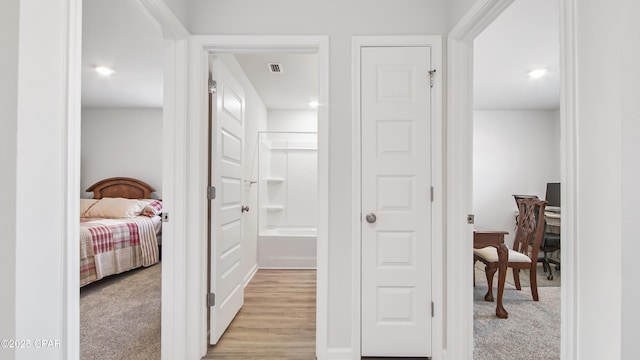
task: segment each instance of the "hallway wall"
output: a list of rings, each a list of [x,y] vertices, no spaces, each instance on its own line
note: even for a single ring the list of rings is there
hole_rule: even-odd
[[[351,172],[352,126],[351,46],[352,36],[376,35],[445,34],[447,30],[446,0],[330,0],[316,1],[276,0],[268,2],[260,0],[195,0],[191,2],[190,29],[193,34],[229,34],[328,35],[330,39],[329,117],[330,121],[329,176],[329,262],[329,299],[328,340],[330,348],[351,349],[351,287],[351,269],[352,226],[351,222],[352,206]]]

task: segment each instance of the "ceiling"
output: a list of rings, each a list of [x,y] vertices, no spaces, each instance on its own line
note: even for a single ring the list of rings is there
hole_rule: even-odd
[[[310,109],[309,102],[318,100],[318,75],[317,54],[268,53],[258,54],[236,54],[235,56],[244,71],[268,109]],[[282,73],[273,73],[269,71],[268,63],[277,63],[281,65]]]
[[[82,107],[162,107],[163,97],[163,38],[159,29],[143,11],[137,1],[123,0],[83,0],[82,80]],[[96,66],[106,66],[114,69],[115,73],[109,77],[100,76],[92,69]]]
[[[83,0],[82,96],[82,107],[162,107],[163,99],[163,38],[160,31],[136,1],[124,0]],[[268,109],[310,109],[309,102],[318,99],[317,55],[313,54],[272,53],[242,54],[235,56]],[[106,66],[114,69],[115,73],[109,77],[100,76],[93,69],[97,66]],[[280,63],[283,71],[278,74],[270,73],[267,63]]]
[[[517,0],[508,8],[484,31],[474,40],[474,109],[479,110],[547,110],[558,109],[560,101],[559,46],[559,0]],[[528,72],[536,68],[548,68],[548,74],[537,80],[529,78]]]
[[[474,109],[557,109],[559,105],[559,0],[516,0],[513,4],[474,41]],[[135,0],[83,0],[82,107],[162,107],[163,85],[163,39],[160,31]],[[312,54],[237,54],[236,58],[269,109],[308,109],[310,101],[317,100],[317,57]],[[549,68],[549,73],[540,80],[529,79],[527,72],[538,67]],[[92,69],[98,65],[113,67],[116,72],[110,77],[101,77]],[[268,72],[267,64],[271,62],[282,63],[283,72],[279,75]]]

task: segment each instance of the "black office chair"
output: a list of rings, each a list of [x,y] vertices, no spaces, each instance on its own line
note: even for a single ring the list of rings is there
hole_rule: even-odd
[[[560,271],[560,261],[549,257],[549,253],[552,253],[556,251],[560,250],[560,234],[548,232],[547,223],[545,219],[545,228],[546,230],[540,246],[540,250],[543,254],[543,257],[538,257],[538,262],[543,262],[543,269],[545,273],[548,271],[547,279],[552,281],[554,277],[551,268],[550,264],[556,264],[555,269]]]
[[[552,232],[550,232],[545,219],[545,235],[542,241],[540,250],[545,256],[539,257],[538,262],[542,262],[543,264],[544,271],[549,273],[547,277],[548,280],[553,280],[553,275],[550,264],[556,264],[555,269],[560,271],[560,263],[559,259],[554,259],[549,257],[549,254],[554,252],[560,250],[560,234]],[[560,209],[561,203],[561,183],[547,183],[545,198],[548,203],[548,209],[556,208]]]

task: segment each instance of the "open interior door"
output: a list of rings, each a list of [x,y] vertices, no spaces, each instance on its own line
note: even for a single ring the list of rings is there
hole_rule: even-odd
[[[218,58],[212,58],[212,69],[213,83],[211,83],[213,121],[210,127],[211,135],[210,157],[211,161],[211,184],[216,190],[210,190],[211,207],[210,216],[211,236],[210,245],[210,288],[213,295],[210,294],[210,344],[215,345],[244,303],[244,293],[242,267],[242,201],[245,97],[243,89]]]

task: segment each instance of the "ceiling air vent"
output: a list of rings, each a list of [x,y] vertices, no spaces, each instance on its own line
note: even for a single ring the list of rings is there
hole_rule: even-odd
[[[277,63],[267,63],[268,67],[271,73],[282,73],[282,65]]]

